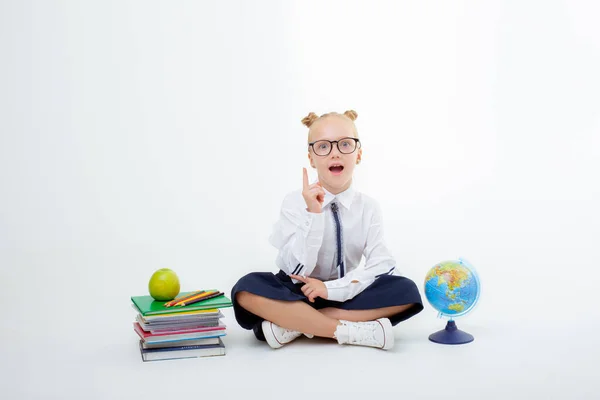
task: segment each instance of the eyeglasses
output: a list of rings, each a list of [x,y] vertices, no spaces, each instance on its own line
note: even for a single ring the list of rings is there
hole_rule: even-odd
[[[309,147],[311,147],[316,155],[321,156],[326,156],[330,154],[335,143],[340,153],[345,154],[352,154],[355,150],[361,146],[359,139],[355,138],[344,138],[337,141],[321,140],[309,143]]]

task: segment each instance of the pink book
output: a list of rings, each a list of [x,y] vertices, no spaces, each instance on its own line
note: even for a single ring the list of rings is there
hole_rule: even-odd
[[[147,342],[168,341],[190,339],[196,339],[209,337],[224,336],[226,327],[223,323],[216,327],[207,327],[192,329],[171,331],[167,331],[154,334],[144,331],[138,323],[134,321],[133,326],[134,330],[140,337],[143,341]]]

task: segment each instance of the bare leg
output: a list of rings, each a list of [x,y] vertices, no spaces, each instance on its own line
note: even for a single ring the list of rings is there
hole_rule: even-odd
[[[368,321],[372,321],[381,318],[389,317],[398,313],[406,310],[413,306],[413,304],[409,304],[407,305],[396,306],[367,310],[347,310],[330,307],[319,310],[323,314],[333,319],[357,322]]]
[[[244,291],[236,293],[236,300],[243,308],[254,314],[285,328],[312,335],[329,338],[333,338],[336,328],[339,323],[337,319],[328,316],[314,309],[307,304],[300,301],[291,302],[270,299],[263,297]]]

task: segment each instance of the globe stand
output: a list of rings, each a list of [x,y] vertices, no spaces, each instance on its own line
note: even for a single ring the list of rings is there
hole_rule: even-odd
[[[429,340],[436,343],[445,344],[463,344],[471,342],[475,339],[471,334],[465,332],[458,329],[454,320],[449,320],[447,324],[445,329],[434,333],[429,336]]]

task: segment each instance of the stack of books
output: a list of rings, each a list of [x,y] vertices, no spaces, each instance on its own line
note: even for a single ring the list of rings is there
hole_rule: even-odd
[[[134,310],[138,313],[132,327],[139,337],[139,349],[143,361],[152,361],[172,359],[192,358],[225,355],[225,346],[222,339],[226,334],[226,327],[222,321],[223,315],[219,309],[233,306],[231,302],[223,293],[216,290],[202,291],[183,293],[171,302],[157,301],[150,296],[131,296]]]

